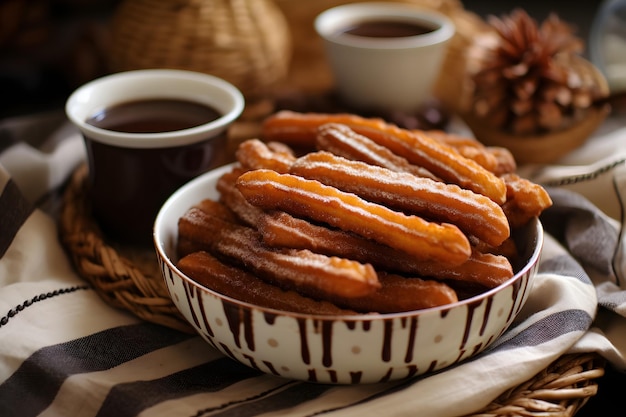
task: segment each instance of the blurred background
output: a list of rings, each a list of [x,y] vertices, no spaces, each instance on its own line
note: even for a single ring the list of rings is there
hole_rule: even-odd
[[[106,73],[107,45],[108,39],[107,26],[120,0],[0,0],[0,98],[0,119],[7,117],[62,107],[69,92],[84,82]],[[601,0],[590,0],[575,3],[564,0],[466,0],[461,3],[466,9],[484,17],[490,14],[500,15],[520,6],[540,21],[553,11],[577,28],[577,35],[587,41],[593,20],[601,4]],[[338,1],[330,2],[326,0],[275,0],[276,4],[288,13],[286,18],[290,19],[289,13],[299,13],[306,1],[321,10]]]

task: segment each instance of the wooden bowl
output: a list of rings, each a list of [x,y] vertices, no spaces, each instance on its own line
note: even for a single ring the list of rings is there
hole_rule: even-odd
[[[467,113],[459,114],[471,130],[474,135],[479,141],[488,146],[497,146],[507,148],[514,156],[518,164],[545,164],[552,163],[584,144],[592,134],[605,119],[610,112],[610,106],[606,104],[595,104],[588,108],[584,117],[574,124],[562,130],[535,135],[527,136],[516,135],[491,127],[481,119]],[[576,56],[572,63],[593,77],[596,82],[602,97],[608,97],[609,91],[608,84],[602,73],[591,62]]]

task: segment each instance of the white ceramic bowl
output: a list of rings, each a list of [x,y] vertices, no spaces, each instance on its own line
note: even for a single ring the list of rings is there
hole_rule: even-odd
[[[401,379],[443,369],[477,354],[496,340],[511,324],[526,301],[532,286],[543,242],[543,229],[537,218],[516,235],[525,262],[512,279],[498,287],[482,294],[447,306],[396,314],[341,316],[316,316],[282,312],[243,303],[215,292],[195,282],[176,268],[177,221],[189,208],[205,198],[217,199],[215,185],[218,177],[231,167],[226,166],[198,177],[173,194],[163,206],[156,219],[154,231],[154,241],[162,273],[173,301],[185,318],[209,344],[235,360],[269,374],[306,381],[337,384],[370,383]]]

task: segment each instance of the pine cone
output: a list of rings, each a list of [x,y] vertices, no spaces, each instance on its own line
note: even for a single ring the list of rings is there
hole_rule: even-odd
[[[494,30],[488,34],[476,38],[468,56],[468,69],[472,84],[467,111],[474,117],[494,128],[520,136],[534,135],[566,129],[582,118],[595,100],[603,96],[601,89],[585,69],[576,64],[574,59],[584,48],[584,42],[575,36],[573,28],[552,14],[540,25],[523,10],[517,8],[510,15],[499,18],[490,15],[487,22]]]

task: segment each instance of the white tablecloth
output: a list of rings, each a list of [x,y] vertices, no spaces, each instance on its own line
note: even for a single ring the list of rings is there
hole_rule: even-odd
[[[92,288],[76,274],[58,239],[55,217],[59,195],[73,169],[85,159],[82,138],[57,115],[6,121],[0,126],[0,416],[238,416],[330,416],[334,417],[425,416],[457,416],[479,410],[508,388],[524,382],[565,353],[597,351],[619,369],[626,369],[626,266],[621,221],[626,201],[626,129],[608,124],[586,146],[552,167],[521,167],[519,172],[546,185],[555,204],[541,216],[547,234],[538,276],[529,301],[514,324],[491,348],[473,359],[436,374],[407,381],[359,386],[334,386],[296,382],[265,375],[222,356],[200,338],[146,322],[104,303]]]

